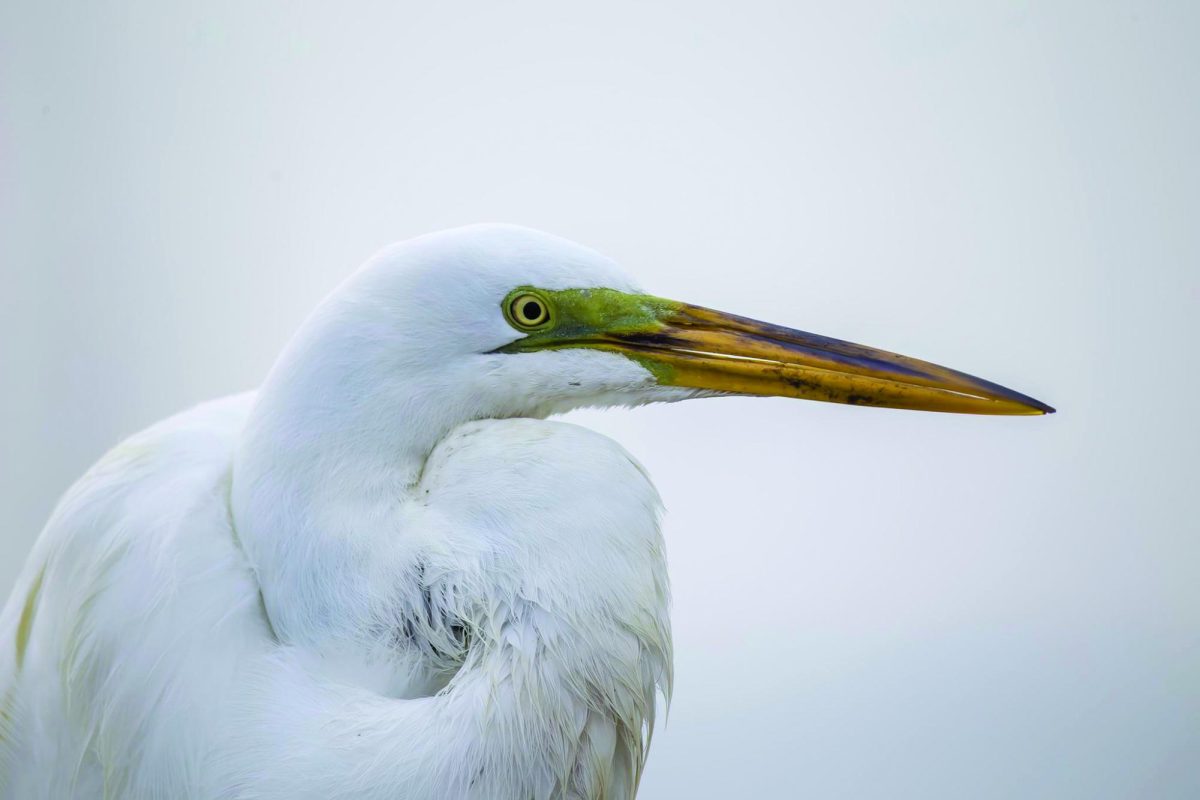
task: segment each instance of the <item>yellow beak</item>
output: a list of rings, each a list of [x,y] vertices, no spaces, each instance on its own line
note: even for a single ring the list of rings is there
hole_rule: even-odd
[[[648,366],[662,384],[747,395],[782,396],[857,405],[945,412],[1000,415],[1041,415],[1055,412],[1053,408],[1030,397],[982,379],[935,364],[881,350],[703,308],[666,301],[651,329],[612,331],[587,345],[615,350]]]

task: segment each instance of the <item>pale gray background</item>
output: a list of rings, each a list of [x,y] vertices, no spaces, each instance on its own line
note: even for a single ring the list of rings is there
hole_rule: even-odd
[[[989,419],[858,409],[782,400],[722,400],[573,417],[618,438],[649,466],[665,498],[675,594],[678,687],[668,723],[656,736],[643,797],[1163,798],[1200,796],[1200,553],[1195,516],[1200,278],[1200,7],[1194,3],[591,3],[210,3],[0,2],[0,353],[0,590],[5,593],[58,494],[113,442],[192,402],[255,385],[310,307],[375,248],[396,239],[477,220],[515,221],[581,240],[621,260],[650,291],[933,359],[1026,391],[1062,409],[1054,418]]]

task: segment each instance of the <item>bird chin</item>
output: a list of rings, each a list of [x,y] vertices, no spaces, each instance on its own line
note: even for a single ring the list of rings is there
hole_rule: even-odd
[[[608,392],[591,398],[585,407],[635,407],[659,403],[672,403],[691,399],[707,397],[730,396],[729,393],[711,390],[660,385],[654,385],[646,388]]]

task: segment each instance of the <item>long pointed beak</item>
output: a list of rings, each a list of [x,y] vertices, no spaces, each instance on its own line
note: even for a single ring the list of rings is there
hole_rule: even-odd
[[[602,342],[592,341],[590,346],[616,350],[648,366],[662,384],[747,395],[781,396],[847,404],[931,411],[999,415],[1036,415],[1054,413],[1055,409],[1030,397],[991,382],[935,364],[873,348],[691,305],[671,303],[671,312],[660,315],[653,330],[609,331]]]

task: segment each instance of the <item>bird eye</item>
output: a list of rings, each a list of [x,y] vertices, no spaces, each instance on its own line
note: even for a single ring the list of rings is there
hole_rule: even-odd
[[[549,305],[540,297],[531,293],[521,293],[514,297],[509,304],[509,315],[512,322],[519,328],[530,329],[545,325],[550,319]]]

